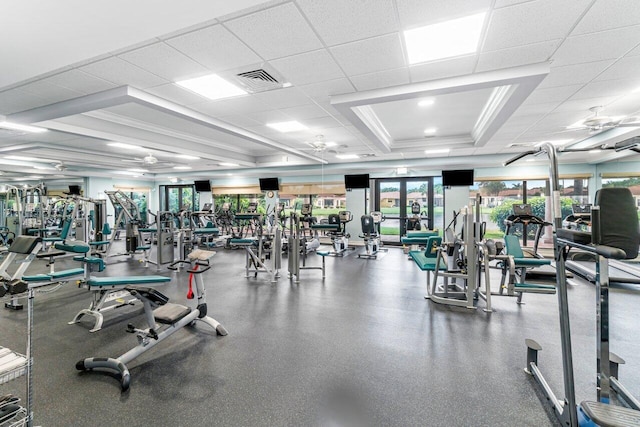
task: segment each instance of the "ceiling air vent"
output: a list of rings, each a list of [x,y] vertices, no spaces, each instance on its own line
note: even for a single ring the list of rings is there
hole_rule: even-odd
[[[243,72],[236,75],[236,77],[244,86],[248,88],[250,92],[260,92],[269,90],[282,88],[283,84],[281,83],[268,72],[263,69],[257,69],[251,71]]]

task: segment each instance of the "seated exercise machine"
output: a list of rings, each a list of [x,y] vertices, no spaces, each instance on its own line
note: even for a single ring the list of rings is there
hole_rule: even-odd
[[[276,283],[280,275],[279,269],[281,268],[282,246],[281,230],[277,227],[273,227],[267,230],[265,230],[260,220],[256,220],[254,224],[255,230],[254,237],[236,238],[229,238],[229,244],[233,247],[240,247],[244,249],[246,254],[245,265],[245,277],[249,278],[252,272],[256,278],[259,273],[265,273],[269,275],[272,283]]]
[[[354,219],[350,211],[339,211],[339,214],[330,214],[328,217],[328,224],[334,226],[335,230],[328,232],[329,237],[330,236],[333,248],[329,255],[334,256],[344,256],[348,250],[352,250],[355,248],[350,248],[348,242],[349,242],[350,234],[346,232],[346,224]]]
[[[308,241],[306,233],[302,230],[301,223],[301,219],[294,211],[290,215],[290,233],[288,237],[287,244],[288,268],[289,278],[294,279],[295,283],[299,283],[300,270],[321,270],[323,280],[325,277],[325,257],[329,255],[329,251],[317,250],[320,245],[317,236]],[[322,258],[322,266],[306,266],[307,256],[313,252]],[[324,224],[317,224],[312,226],[320,225]],[[331,229],[335,230],[335,227]]]
[[[429,230],[427,225],[423,231],[422,222],[420,221],[428,221],[427,217],[421,215],[421,205],[417,202],[413,202],[411,206],[411,212],[412,216],[407,218],[405,224],[406,234],[401,237],[401,242],[405,248],[410,247],[409,251],[417,251],[421,247],[425,247],[430,237],[438,236],[438,230]]]
[[[175,261],[169,268],[177,270],[177,266],[183,264],[188,266],[187,271],[195,282],[197,305],[193,308],[180,304],[170,303],[168,298],[153,288],[132,286],[125,288],[143,303],[147,327],[142,330],[129,323],[127,332],[135,334],[139,344],[117,358],[96,357],[83,359],[76,363],[76,369],[83,371],[106,371],[118,375],[122,391],[126,391],[130,387],[131,377],[127,364],[165,339],[184,327],[194,325],[196,321],[200,321],[208,325],[215,330],[217,334],[223,336],[227,335],[227,331],[219,322],[207,315],[208,311],[202,274],[210,269],[210,260],[216,252],[197,249],[188,254],[188,259]],[[194,299],[194,294],[190,287],[187,299]],[[108,278],[104,278],[104,284],[108,284]]]
[[[382,249],[381,246],[382,245],[380,237],[380,225],[384,220],[383,212],[375,211],[368,215],[363,215],[361,218],[361,223],[362,233],[359,237],[364,239],[365,252],[358,254],[358,258],[372,259],[376,259],[378,251],[387,251],[387,249]]]
[[[17,236],[9,248],[4,260],[0,266],[0,297],[7,294],[16,295],[10,301],[5,303],[5,307],[10,309],[17,310],[23,309],[23,305],[17,303],[17,294],[22,294],[27,291],[27,284],[21,278],[39,251],[42,247],[42,238],[34,236]],[[8,268],[15,263],[20,264],[13,274],[8,273]],[[24,256],[21,260],[16,260],[17,256]]]
[[[591,233],[563,229],[559,203],[560,195],[558,180],[557,148],[547,142],[537,150],[524,153],[507,162],[505,166],[530,154],[546,152],[550,162],[551,203],[554,214],[554,253],[557,269],[557,289],[565,398],[561,399],[556,396],[540,371],[538,364],[538,354],[543,348],[533,339],[526,339],[527,351],[527,363],[525,371],[533,376],[542,389],[561,425],[570,427],[585,426],[640,426],[640,402],[630,395],[617,378],[619,364],[624,362],[610,351],[610,322],[608,260],[613,259],[625,259],[637,257],[640,241],[639,224],[633,196],[627,188],[604,188],[597,191]],[[596,381],[597,401],[583,401],[579,406],[576,401],[567,282],[565,272],[565,257],[568,248],[578,248],[595,255],[597,259],[596,290]],[[626,407],[612,405],[612,400],[617,400]]]
[[[481,201],[478,194],[475,204],[475,222],[474,218],[474,205],[471,203],[460,210],[463,218],[463,226],[461,236],[456,235],[455,230],[449,226],[445,231],[445,240],[441,246],[437,248],[436,257],[432,270],[434,274],[430,285],[428,283],[426,298],[436,303],[464,307],[470,309],[476,309],[476,302],[483,298],[485,302],[484,312],[492,312],[491,301],[489,261],[486,246],[482,241],[484,224],[480,222],[480,205]],[[482,291],[482,273],[484,273],[484,291]],[[443,278],[442,283],[437,282],[439,278]],[[440,268],[442,262],[445,268]]]

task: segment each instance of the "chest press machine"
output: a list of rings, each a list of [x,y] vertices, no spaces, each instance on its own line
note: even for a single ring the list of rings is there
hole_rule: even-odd
[[[211,268],[209,261],[214,256],[215,252],[196,249],[189,254],[187,260],[179,260],[171,264],[169,268],[176,271],[181,264],[189,265],[187,272],[194,278],[196,291],[197,305],[195,309],[180,304],[170,303],[168,298],[153,288],[147,287],[128,286],[124,288],[143,303],[147,328],[140,329],[129,323],[127,332],[136,334],[138,345],[117,358],[92,357],[81,360],[76,364],[76,368],[81,371],[101,370],[113,373],[119,376],[122,391],[126,391],[130,387],[131,375],[126,364],[164,340],[183,327],[195,324],[196,320],[205,323],[214,329],[218,335],[225,336],[228,332],[219,322],[207,315],[207,307],[204,284],[202,274]],[[190,288],[187,298],[193,298],[193,293]],[[104,278],[104,283],[108,283],[108,278]]]

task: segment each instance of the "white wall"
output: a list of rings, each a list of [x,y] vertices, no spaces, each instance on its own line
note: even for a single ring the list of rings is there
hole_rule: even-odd
[[[361,242],[364,240],[358,236],[361,234],[361,216],[365,214],[365,195],[370,189],[352,189],[351,191],[347,191],[345,201],[347,210],[351,211],[353,218],[351,222],[347,224],[347,231],[351,236],[350,241]]]

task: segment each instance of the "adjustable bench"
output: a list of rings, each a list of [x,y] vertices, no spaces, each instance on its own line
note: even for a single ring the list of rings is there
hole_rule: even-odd
[[[437,258],[437,249],[442,243],[442,238],[438,236],[434,236],[427,238],[425,243],[426,247],[425,250],[410,251],[409,256],[421,270],[427,272],[427,287],[430,282],[430,272],[435,271],[437,267],[440,271],[446,269],[446,266],[442,258],[439,266],[436,266]]]
[[[430,237],[438,236],[439,232],[436,230],[430,230],[426,231],[408,231],[406,236],[401,236],[401,243],[404,245],[408,245],[410,246],[415,245],[419,245],[423,246],[427,244]]]

